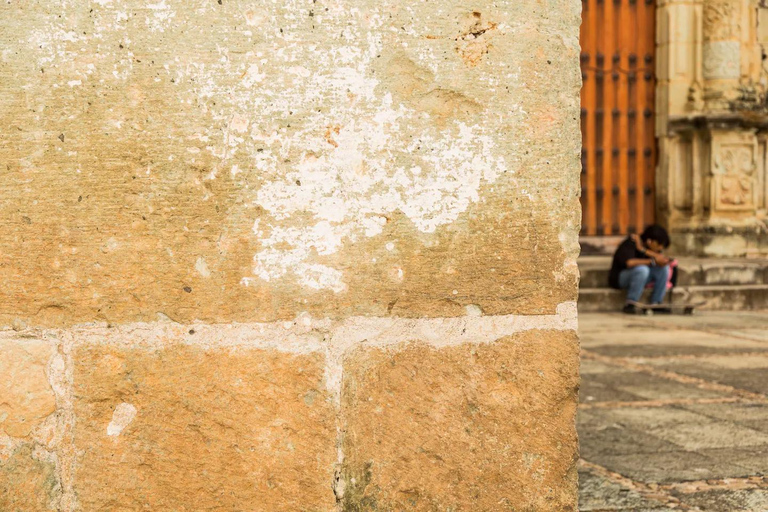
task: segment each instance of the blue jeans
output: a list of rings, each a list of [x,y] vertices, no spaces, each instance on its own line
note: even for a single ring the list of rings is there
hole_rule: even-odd
[[[623,270],[619,275],[619,284],[621,288],[627,290],[627,301],[639,302],[645,288],[648,283],[654,283],[651,299],[652,304],[661,304],[665,294],[670,270],[669,266],[654,266],[640,265],[632,268]]]

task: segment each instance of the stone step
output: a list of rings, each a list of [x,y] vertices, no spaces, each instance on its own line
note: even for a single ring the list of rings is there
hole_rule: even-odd
[[[613,254],[618,246],[626,239],[626,236],[580,236],[579,241],[581,248],[581,254],[585,256],[597,256],[601,255],[605,256],[609,256]]]
[[[753,285],[768,284],[768,259],[734,259],[680,258],[678,268],[678,286],[709,286],[732,285]],[[612,256],[585,256],[579,258],[578,263],[581,275],[580,288],[585,289],[603,288],[608,286],[608,277]]]
[[[768,310],[768,284],[749,284],[747,285],[715,285],[693,286],[678,286],[673,290],[672,301],[678,303],[684,303],[706,301],[706,305],[702,306],[701,310]],[[602,312],[619,311],[623,306],[625,298],[625,291],[608,288],[584,288],[579,290],[578,308],[579,312]],[[647,302],[651,291],[647,290],[642,300]]]

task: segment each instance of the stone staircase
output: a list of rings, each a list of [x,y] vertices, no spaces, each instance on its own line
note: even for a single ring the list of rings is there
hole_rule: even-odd
[[[678,258],[678,282],[672,296],[673,302],[688,302],[707,301],[706,305],[701,309],[720,310],[768,310],[768,259],[730,259]],[[609,288],[607,284],[612,257],[599,255],[580,257],[578,261],[581,277],[578,306],[580,312],[596,312],[619,311],[624,302],[625,292]],[[649,291],[643,299],[648,301]]]

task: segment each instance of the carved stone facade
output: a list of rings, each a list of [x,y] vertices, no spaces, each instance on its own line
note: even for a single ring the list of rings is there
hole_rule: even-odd
[[[768,118],[766,49],[768,45],[768,6],[756,0],[663,0],[658,3],[657,31],[658,57],[657,135],[659,139],[660,158],[657,177],[657,206],[660,222],[669,228],[673,239],[673,249],[679,254],[702,256],[768,256],[768,194],[766,174],[766,141],[768,137]]]
[[[757,146],[755,137],[750,134],[728,132],[722,137],[714,140],[712,146],[712,179],[711,186],[712,190],[713,204],[716,211],[753,211],[757,205],[756,166]],[[729,135],[738,140],[729,141]]]

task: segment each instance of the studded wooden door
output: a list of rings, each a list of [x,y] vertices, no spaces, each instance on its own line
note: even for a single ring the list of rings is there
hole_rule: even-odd
[[[581,35],[581,64],[583,79],[581,120],[583,143],[581,184],[582,188],[582,235],[620,235],[640,231],[654,220],[654,178],[656,162],[656,144],[653,113],[654,104],[655,4],[654,0],[583,0]]]

